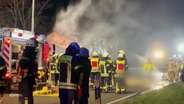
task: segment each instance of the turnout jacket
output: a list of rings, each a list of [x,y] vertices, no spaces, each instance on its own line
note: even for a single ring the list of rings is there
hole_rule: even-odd
[[[60,75],[59,82],[59,89],[66,89],[73,90],[77,90],[77,86],[79,78],[79,71],[78,69],[82,66],[78,64],[80,63],[78,62],[79,60],[78,56],[77,56],[74,54],[65,54],[61,56],[60,56],[58,60],[59,70]]]
[[[82,95],[88,97],[89,97],[89,79],[91,71],[92,66],[91,65],[90,60],[86,57],[84,57],[80,56],[79,58],[81,59],[79,61],[81,66],[79,70],[80,75],[79,80],[79,85],[82,90]]]

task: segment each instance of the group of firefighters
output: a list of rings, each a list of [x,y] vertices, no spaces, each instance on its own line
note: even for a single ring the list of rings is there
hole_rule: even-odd
[[[110,54],[106,52],[102,54],[97,53],[96,51],[93,51],[91,56],[89,57],[92,68],[91,69],[89,86],[93,89],[95,88],[94,81],[96,80],[100,80],[100,88],[102,92],[108,92],[115,87],[115,93],[120,93],[125,92],[126,88],[125,79],[125,71],[126,71],[128,67],[127,60],[125,54],[126,53],[122,50],[119,50],[117,57],[117,60],[113,61],[111,58]],[[61,55],[55,54],[54,56],[53,54],[53,59],[51,61],[51,77],[53,84],[54,85],[56,86],[59,79],[59,70],[57,66],[58,66],[58,60]]]
[[[181,78],[184,73],[182,73],[184,69],[184,64],[181,59],[174,58],[170,58],[167,65],[166,66],[167,70],[168,68],[168,79],[170,83],[171,83],[181,80],[179,79],[183,80],[183,78]]]
[[[184,63],[181,58],[176,58],[172,57],[172,59],[171,57],[165,65],[157,67],[157,69],[163,73],[162,79],[170,81],[168,82],[171,83],[176,82],[180,80],[184,80]],[[145,72],[146,71],[151,73],[154,72],[155,66],[151,60],[152,59],[148,59],[148,60],[144,65]]]
[[[90,85],[93,89],[94,87],[94,80],[100,80],[100,87],[102,92],[109,92],[115,85],[115,93],[120,93],[125,92],[126,89],[125,84],[125,71],[126,71],[128,67],[127,60],[125,54],[126,53],[122,50],[121,49],[118,53],[117,60],[113,61],[111,58],[110,54],[106,52],[101,55],[101,57],[95,50],[92,54],[90,58],[90,61],[92,66],[90,80]]]

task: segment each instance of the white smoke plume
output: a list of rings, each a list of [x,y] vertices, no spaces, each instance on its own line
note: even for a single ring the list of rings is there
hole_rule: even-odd
[[[89,3],[91,2],[87,0],[83,0],[82,2],[75,6],[72,6],[74,5],[68,7],[67,11],[60,11],[57,16],[56,19],[56,23],[54,28],[54,32],[58,33],[58,34],[63,36],[63,35],[69,38],[73,38],[77,36],[74,35],[77,35],[79,31],[78,30],[78,26],[77,28],[78,24],[77,26],[80,17],[84,14],[84,12],[91,3]]]
[[[129,60],[136,64],[135,57],[136,56],[147,58],[150,58],[152,53],[151,51],[157,48],[161,48],[167,50],[171,47],[175,47],[171,44],[174,42],[167,42],[173,38],[174,34],[180,32],[181,35],[183,32],[181,26],[176,24],[173,28],[170,24],[179,23],[179,22],[172,19],[175,12],[170,7],[171,4],[173,4],[172,0],[167,0],[171,2],[167,2],[158,0],[146,0],[148,1],[142,0],[137,1],[135,0],[81,0],[81,2],[76,5],[69,6],[67,11],[61,11],[57,16],[57,20],[53,31],[60,35],[67,37],[67,38],[77,40],[81,45],[86,47],[92,51],[98,51],[99,53],[108,52],[112,55],[113,58],[116,58],[118,49],[122,49],[125,50]],[[170,47],[166,47],[169,45]]]

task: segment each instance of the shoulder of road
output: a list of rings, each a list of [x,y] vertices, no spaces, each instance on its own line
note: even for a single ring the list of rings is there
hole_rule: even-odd
[[[177,82],[172,84],[171,84],[161,88],[152,90],[153,91],[148,91],[140,93],[141,94],[135,94],[138,96],[132,96],[125,100],[122,100],[117,103],[117,102],[113,104],[117,104],[145,104],[184,104],[183,96],[184,94],[184,83],[182,82]]]

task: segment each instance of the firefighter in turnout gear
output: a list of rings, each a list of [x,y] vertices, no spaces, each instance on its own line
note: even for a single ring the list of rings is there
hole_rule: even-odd
[[[144,65],[144,67],[145,71],[149,71],[150,72],[154,70],[154,65],[151,60],[152,59],[148,59],[148,60]]]
[[[78,88],[78,92],[79,104],[88,104],[89,92],[89,79],[91,71],[91,64],[89,58],[89,50],[86,48],[82,47],[80,50],[79,57],[80,59],[79,63],[80,61],[80,65],[82,65],[81,70],[82,71],[80,75]]]
[[[56,53],[53,57],[52,61],[51,62],[51,80],[53,81],[53,85],[56,86],[58,85],[59,76],[58,63],[58,59],[59,55],[57,54]]]
[[[126,59],[125,61],[125,55],[121,53],[119,53],[118,56],[117,60],[115,62],[115,76],[114,74],[115,80],[115,93],[121,93],[126,91],[125,78],[125,68],[126,64],[125,66],[126,62],[125,63]]]
[[[175,78],[175,73],[174,72],[176,67],[175,63],[173,59],[169,59],[168,66],[168,79],[170,83],[173,83]]]
[[[114,71],[115,73],[113,65],[113,60],[112,60],[110,55],[108,55],[108,60],[107,60],[109,64],[109,73],[110,71],[109,76],[109,83],[110,87],[109,85],[110,88],[111,90],[114,85]]]
[[[92,68],[91,71],[91,75],[90,76],[91,80],[90,87],[91,85],[93,89],[94,87],[94,80],[97,79],[95,80],[100,80],[100,74],[99,63],[100,61],[98,53],[95,51],[92,53],[92,56],[90,60]]]
[[[0,56],[0,104],[2,104],[3,97],[5,88],[4,89],[5,85],[5,78],[7,71],[4,59]]]
[[[17,69],[18,75],[17,75],[18,80],[17,80],[19,83],[19,104],[34,104],[33,97],[33,85],[37,84],[36,83],[35,79],[37,76],[36,77],[38,65],[36,60],[37,52],[38,41],[34,38],[30,38],[26,43],[26,46],[24,50],[23,51],[22,56],[19,61],[18,71]]]
[[[77,55],[78,53],[79,55],[80,47],[76,42],[72,42],[66,49],[65,53],[59,57],[58,61],[60,77],[59,78],[59,92],[60,104],[73,104],[78,102],[78,96],[77,92],[78,82],[79,76],[80,74],[78,69],[80,68],[79,61],[79,59]]]
[[[108,61],[108,56],[109,54],[108,53],[104,53],[102,56],[102,59],[100,61],[100,65],[101,79],[101,87],[102,91],[107,92],[108,92],[110,84],[110,78],[109,80],[110,76],[109,78],[110,74],[111,69],[110,71],[110,65]]]
[[[125,59],[125,70],[128,70],[128,66],[127,59],[125,53],[125,51],[124,50],[120,50],[119,49],[118,54],[122,54],[123,56],[124,61]]]
[[[150,80],[153,80],[154,76],[154,65],[150,58],[149,58],[144,65],[143,75],[144,75],[146,79],[151,79],[149,80],[145,80],[148,82],[146,82],[148,85],[152,83]]]

